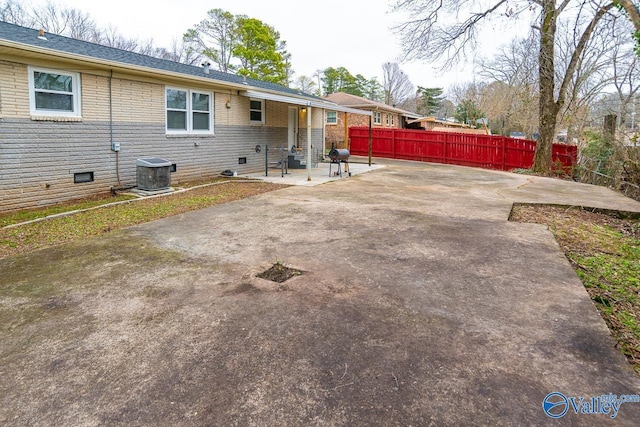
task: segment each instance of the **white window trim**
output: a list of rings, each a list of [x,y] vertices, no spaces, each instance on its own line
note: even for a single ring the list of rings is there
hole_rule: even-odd
[[[214,108],[215,100],[213,92],[177,87],[166,86],[164,93],[165,125],[166,134],[175,135],[214,135]],[[168,90],[173,90],[187,92],[186,124],[187,130],[168,129],[168,110],[166,96]],[[193,114],[192,93],[208,95],[210,97],[209,114],[209,130],[193,130]],[[173,111],[185,111],[180,109],[170,109]]]
[[[373,118],[374,124],[381,125],[382,123],[382,114],[379,112],[374,112],[373,114]],[[376,114],[378,117],[378,119],[376,119]]]
[[[30,105],[30,114],[33,116],[60,117],[68,117],[81,118],[81,90],[80,73],[59,70],[28,66],[29,101]],[[72,77],[73,112],[57,110],[52,110],[36,109],[35,93],[36,93],[34,77],[34,72],[39,72],[55,74],[67,75]]]
[[[326,111],[326,116],[325,123],[328,125],[337,125],[338,123],[338,113],[335,111]],[[335,122],[329,122],[329,113],[333,113],[335,118]]]
[[[261,104],[261,120],[259,121],[250,119],[250,123],[253,125],[263,125],[266,123],[265,110],[266,100],[262,99],[252,98],[250,98],[249,109],[249,114],[253,111],[257,111],[259,110],[251,109],[251,102],[253,101],[262,103]]]

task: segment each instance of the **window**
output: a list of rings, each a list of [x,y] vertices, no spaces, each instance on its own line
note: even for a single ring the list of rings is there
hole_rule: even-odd
[[[333,111],[327,111],[326,114],[326,124],[337,124],[337,112]]]
[[[386,126],[389,126],[390,122],[390,118],[389,114],[386,114],[385,117],[385,122]]]
[[[191,115],[192,119],[192,129],[195,131],[205,131],[207,132],[211,130],[211,104],[212,95],[203,93],[192,92],[192,111]]]
[[[391,118],[391,125],[394,126],[395,126],[395,116],[392,115]]]
[[[264,105],[266,103],[262,100],[250,99],[250,122],[257,124],[264,124],[265,122]]]
[[[80,75],[75,73],[28,67],[29,79],[30,109],[32,115],[40,115],[74,117],[81,117]]]
[[[381,117],[381,113],[376,111],[376,112],[373,113],[374,123],[374,124],[378,124],[378,125],[382,123]]]
[[[213,94],[209,93],[190,90],[166,88],[166,127],[168,133],[213,133]]]

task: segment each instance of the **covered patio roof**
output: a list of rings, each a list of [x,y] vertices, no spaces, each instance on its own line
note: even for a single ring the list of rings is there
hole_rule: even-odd
[[[324,109],[329,109],[333,111],[337,111],[358,114],[368,116],[372,116],[372,112],[341,106],[332,102],[317,100],[311,100],[308,98],[300,98],[267,92],[266,91],[250,90],[245,90],[243,91],[239,91],[239,95],[248,97],[268,100],[286,103],[296,105],[306,106]]]

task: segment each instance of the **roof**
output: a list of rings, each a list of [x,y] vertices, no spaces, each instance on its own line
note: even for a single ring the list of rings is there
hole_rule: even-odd
[[[438,132],[461,133],[467,134],[471,134],[490,135],[490,130],[486,129],[482,129],[460,128],[455,128],[443,126],[437,126],[429,131]]]
[[[210,69],[207,75],[203,68],[162,59],[71,38],[50,33],[46,33],[44,38],[39,38],[37,30],[0,21],[0,55],[15,49],[24,50],[46,55],[50,58],[62,58],[80,60],[110,66],[117,65],[121,67],[163,74],[169,74],[189,79],[209,79],[214,83],[230,85],[237,89],[246,89],[251,88],[307,100],[326,103],[322,98],[276,84]]]
[[[458,128],[470,128],[470,126],[466,124],[462,123],[453,122],[445,120],[442,120],[432,116],[424,117],[408,122],[408,124],[419,123],[431,123],[440,124],[447,127]]]
[[[379,110],[397,113],[400,115],[411,118],[419,118],[418,114],[405,110],[404,110],[378,102],[354,95],[343,92],[339,92],[327,95],[324,99],[349,108],[371,110]]]

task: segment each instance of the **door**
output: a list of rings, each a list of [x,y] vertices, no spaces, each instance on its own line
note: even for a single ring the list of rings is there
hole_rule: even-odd
[[[290,153],[293,147],[297,147],[298,143],[299,122],[298,109],[297,107],[288,107],[288,149]]]

